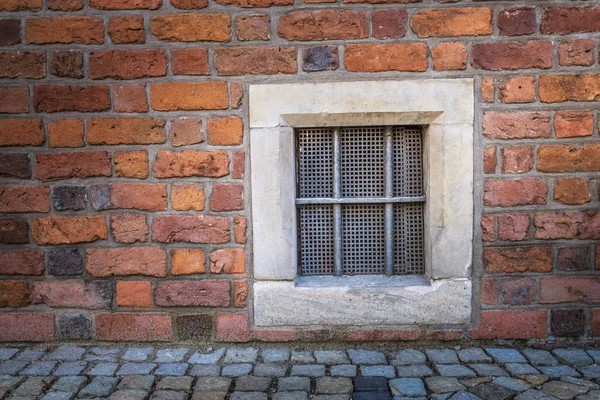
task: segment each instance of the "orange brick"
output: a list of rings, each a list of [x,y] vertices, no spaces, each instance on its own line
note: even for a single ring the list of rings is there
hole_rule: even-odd
[[[152,307],[152,285],[150,281],[121,281],[116,283],[116,301],[118,306],[123,307],[147,308]]]
[[[115,152],[114,154],[115,174],[120,177],[125,177],[143,179],[147,178],[149,174],[148,157],[148,152],[145,150],[139,150],[137,151],[127,151]]]
[[[194,14],[184,14],[160,15],[152,17],[151,24],[151,32],[160,40],[188,42],[208,41],[227,42],[231,40],[231,16],[226,14],[209,14],[198,13]]]
[[[558,138],[565,138],[591,136],[593,133],[594,118],[592,110],[584,110],[582,111],[560,111],[555,114],[554,125],[556,136]]]
[[[207,129],[208,143],[212,145],[238,145],[242,144],[243,138],[243,123],[241,118],[236,116],[230,116],[232,117],[216,118],[211,118],[208,122]]]
[[[530,76],[520,76],[512,78],[501,80],[499,84],[500,96],[500,100],[504,103],[527,103],[536,101],[535,88],[535,78]]]
[[[205,255],[202,250],[190,249],[179,249],[171,251],[171,262],[172,266],[171,271],[171,275],[178,275],[201,274],[206,272],[205,265]]]
[[[171,124],[169,134],[171,144],[176,147],[201,143],[204,139],[202,132],[202,120],[198,118],[181,117],[170,122]]]
[[[346,46],[345,64],[348,70],[352,72],[372,72],[395,71],[427,71],[427,56],[428,48],[425,43],[396,43],[394,44],[350,44]]]
[[[200,211],[204,210],[205,206],[205,197],[203,185],[193,184],[173,184],[171,188],[171,200],[173,209],[179,211],[187,211],[191,210]]]
[[[151,84],[150,89],[150,95],[152,108],[157,111],[198,110],[214,110],[227,109],[229,106],[229,98],[227,82],[221,81],[210,81],[206,82],[191,83],[183,82],[175,82]]]
[[[463,36],[490,35],[493,33],[492,22],[492,10],[488,8],[449,8],[437,10],[421,10],[411,17],[411,26],[415,32],[420,37],[440,37]]]
[[[55,122],[48,123],[48,129],[49,143],[51,147],[67,147],[72,148],[84,146],[84,124],[82,120],[76,119],[65,119],[63,120],[59,120]]]
[[[432,50],[432,54],[434,61],[433,68],[438,71],[455,70],[462,70],[466,69],[467,50],[464,42],[443,42]]]

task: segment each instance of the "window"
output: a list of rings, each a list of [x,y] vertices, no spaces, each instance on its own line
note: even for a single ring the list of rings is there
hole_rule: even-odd
[[[297,196],[296,201],[299,226],[299,274],[304,275],[387,275],[424,274],[423,243],[423,222],[424,204],[422,164],[422,133],[420,127],[386,126],[363,127],[296,128],[296,164]]]

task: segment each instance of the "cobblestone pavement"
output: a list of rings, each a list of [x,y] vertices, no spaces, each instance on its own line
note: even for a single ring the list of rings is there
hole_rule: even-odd
[[[288,348],[233,347],[197,350],[188,348],[122,347],[81,347],[69,345],[54,348],[32,347],[18,348],[0,347],[0,399],[39,399],[52,400],[109,398],[115,400],[149,399],[154,400],[229,400],[297,400],[312,399],[319,400],[450,399],[454,400],[501,399],[527,400],[532,399],[600,399],[600,350],[560,349],[551,351],[507,348],[454,348],[404,349],[396,351],[379,351],[363,349],[301,351]]]

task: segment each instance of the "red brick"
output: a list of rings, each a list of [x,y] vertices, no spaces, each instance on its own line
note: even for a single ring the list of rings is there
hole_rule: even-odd
[[[0,213],[16,213],[39,212],[46,212],[50,211],[50,204],[49,187],[45,186],[41,187],[37,186],[17,187],[19,186],[0,186]]]
[[[131,113],[135,112],[140,113],[144,113],[148,111],[148,102],[146,96],[146,86],[142,84],[135,85],[116,85],[113,87],[114,97],[114,109],[116,112],[127,113]]]
[[[572,239],[576,238],[583,239],[600,239],[600,212],[591,211],[585,212],[555,212],[541,213],[536,215],[534,221],[536,229],[536,239]]]
[[[491,278],[482,278],[482,285],[481,304],[494,305],[498,304],[498,299],[499,289],[498,280]]]
[[[245,308],[247,304],[248,288],[248,282],[244,281],[234,281],[234,306],[238,308]]]
[[[558,261],[557,265],[559,270],[564,271],[576,271],[589,270],[591,266],[590,259],[591,261],[589,247],[562,247],[564,248],[559,248]]]
[[[563,66],[591,66],[594,62],[594,53],[593,53],[596,42],[592,39],[573,39],[559,44],[558,52],[559,60],[559,64]]]
[[[38,11],[42,9],[43,4],[43,0],[3,0],[0,4],[0,11]]]
[[[533,146],[512,146],[502,148],[502,156],[503,160],[502,173],[509,173],[511,174],[529,172],[533,167]]]
[[[496,217],[493,215],[486,215],[482,216],[481,220],[482,236],[482,240],[486,242],[491,242],[495,240],[495,235]]]
[[[498,216],[498,239],[504,241],[520,241],[529,239],[529,224],[530,226],[529,216],[525,214],[502,214]]]
[[[189,83],[185,82],[174,82],[150,84],[150,95],[152,108],[157,111],[200,110],[216,110],[227,109],[229,105],[229,99],[227,82],[221,81],[210,81],[206,82]]]
[[[27,113],[29,110],[29,92],[27,87],[23,86],[0,86],[0,113]]]
[[[245,155],[244,151],[233,151],[233,166],[232,177],[235,179],[244,179],[245,163]]]
[[[546,204],[547,186],[543,181],[537,178],[529,178],[517,180],[487,180],[484,184],[484,205],[492,207],[511,207],[521,205],[542,205]]]
[[[229,281],[223,280],[212,280],[186,281],[178,280],[176,281],[164,281],[156,284],[155,295],[156,305],[164,307],[177,307],[181,306],[188,307],[229,307],[231,302],[230,295],[230,285]]]
[[[393,44],[350,44],[346,46],[345,63],[348,70],[352,72],[371,72],[394,71],[413,71],[411,72],[424,71],[427,69],[427,58],[428,48],[425,43],[395,43]]]
[[[554,7],[543,9],[541,30],[545,34],[567,34],[587,32],[600,32],[600,7]]]
[[[533,279],[506,279],[502,281],[502,298],[504,304],[515,305],[529,305],[535,302],[538,290],[537,289],[537,280]]]
[[[95,309],[110,308],[112,303],[113,291],[112,283],[108,281],[91,281],[87,282],[82,280],[61,280],[57,281],[34,282],[32,296],[34,304],[43,304],[50,307],[57,307],[78,308]]]
[[[187,177],[197,176],[204,177],[221,177],[229,174],[229,162],[227,154],[223,151],[217,151],[211,152],[205,151],[187,150],[180,152],[175,152],[168,150],[162,150],[157,153],[156,160],[153,165],[153,175],[158,178]]]
[[[476,43],[472,45],[472,67],[475,69],[481,69],[497,71],[502,70],[511,70],[535,68],[542,69],[547,69],[552,67],[552,63],[553,45],[551,41],[545,41],[535,40],[526,42],[506,42],[484,43]]]
[[[588,74],[586,75],[542,75],[539,79],[539,92],[540,100],[545,103],[552,103],[570,101],[600,101],[600,74]]]
[[[362,11],[351,11],[320,10],[316,11],[295,11],[281,17],[277,31],[279,36],[287,40],[336,40],[359,39],[366,38],[368,34],[367,17],[366,12]]]
[[[100,314],[96,316],[96,335],[99,340],[122,341],[171,341],[173,337],[172,322],[171,315],[167,314],[154,314],[148,313],[138,314],[134,314],[114,313],[116,314]]]
[[[466,69],[467,49],[464,42],[442,42],[432,50],[433,62],[433,66],[436,71],[458,70],[462,70]]]
[[[564,146],[556,145],[540,146],[537,153],[538,157],[537,170],[544,172],[587,172],[600,171],[600,144],[590,144],[582,146]]]
[[[40,79],[46,76],[45,62],[46,58],[44,52],[0,52],[0,78],[23,78]]]
[[[155,242],[165,243],[178,242],[203,243],[226,243],[230,241],[230,223],[228,218],[197,215],[192,215],[188,216],[158,216],[154,218],[152,226],[152,237]]]
[[[531,247],[484,248],[483,253],[483,260],[486,273],[492,274],[499,273],[545,272],[550,272],[552,269],[552,248],[545,246],[535,246]]]
[[[90,248],[86,249],[86,269],[89,274],[95,277],[101,277],[141,275],[160,277],[166,277],[166,252],[160,248],[150,247],[125,247],[123,248]]]
[[[172,266],[171,271],[171,275],[179,275],[202,274],[206,272],[205,265],[206,260],[204,252],[202,250],[192,249],[177,249],[171,251],[171,262]]]
[[[48,140],[51,147],[62,147],[69,148],[84,147],[84,124],[83,120],[77,119],[62,119],[55,122],[49,122],[47,126],[48,130]]]
[[[215,66],[219,75],[227,76],[238,75],[248,75],[261,74],[266,75],[289,74],[297,74],[297,56],[296,48],[288,47],[231,47],[229,48],[221,48],[215,49]]]
[[[600,244],[599,244],[597,245],[596,246],[595,255],[595,259],[596,263],[595,268],[596,270],[600,270]]]
[[[373,11],[371,15],[371,24],[372,36],[377,39],[403,38],[406,34],[407,13],[406,10],[400,9],[389,9],[385,10],[381,10]]]
[[[119,79],[135,79],[151,77],[165,76],[167,71],[167,56],[164,50],[154,49],[148,50],[112,50],[92,52],[89,57],[89,77],[92,79],[104,79],[108,78]]]
[[[27,19],[26,26],[26,42],[29,44],[51,44],[55,43],[66,44],[100,44],[104,43],[104,27],[103,20],[98,18],[83,16],[61,16],[63,17],[43,18],[35,18]]]
[[[48,0],[47,5],[49,10],[60,11],[77,11],[82,9],[84,5],[83,0]]]
[[[57,51],[52,53],[52,57],[50,63],[50,71],[52,75],[60,77],[73,78],[80,79],[84,77],[83,52],[79,51]]]
[[[182,117],[171,121],[171,124],[169,134],[171,145],[176,147],[196,144],[204,142],[204,137],[202,133],[202,120],[199,118]]]
[[[500,100],[504,103],[528,103],[536,101],[535,84],[535,77],[527,76],[519,76],[517,77],[501,80],[499,84],[500,96]]]
[[[585,204],[591,201],[591,196],[588,179],[578,178],[565,178],[563,179],[558,179],[554,186],[554,199],[562,204],[573,205]]]
[[[547,315],[547,310],[529,311],[509,311],[495,310],[493,311],[483,311],[481,314],[481,320],[480,327],[469,331],[469,335],[475,339],[517,339],[540,338],[546,337],[547,327],[546,323]]]
[[[178,9],[183,9],[187,10],[194,9],[199,9],[204,8],[208,6],[208,0],[172,0],[170,1],[172,6]]]
[[[111,216],[111,227],[113,236],[116,242],[128,244],[138,242],[143,243],[147,241],[149,230],[145,215],[133,214],[118,214]]]
[[[171,187],[171,200],[173,209],[179,211],[190,211],[188,210],[201,211],[205,209],[205,197],[203,185],[193,184],[173,184]]]
[[[545,277],[540,279],[540,303],[547,304],[572,302],[589,303],[600,303],[600,278],[557,277]]]
[[[234,108],[238,108],[241,106],[243,97],[243,88],[241,84],[237,82],[232,82],[231,85],[231,107]]]
[[[0,243],[5,244],[24,244],[29,243],[29,225],[26,219],[20,218],[0,218]]]
[[[415,33],[420,37],[440,37],[463,36],[491,35],[493,32],[492,23],[492,10],[488,8],[450,8],[435,10],[420,10],[411,17],[411,26]]]
[[[122,307],[147,308],[152,307],[152,283],[149,281],[121,281],[116,283],[116,300],[117,306]]]
[[[21,21],[18,19],[0,19],[0,46],[9,46],[21,43]]]
[[[235,249],[232,248],[228,249],[221,249],[213,251],[210,256],[210,269],[211,273],[218,274],[222,273],[229,274],[241,274],[245,273],[245,257],[243,249]]]
[[[88,131],[86,139],[89,144],[104,144],[108,145],[131,144],[162,144],[166,142],[166,121],[162,119],[146,118],[99,118],[88,120]]]
[[[276,6],[293,5],[295,0],[216,0],[218,4],[225,5],[230,5],[242,7],[261,7],[259,8],[269,7],[273,5]]]
[[[105,10],[120,10],[143,9],[147,9],[154,10],[160,8],[162,5],[162,0],[90,0],[90,6],[94,8]]]
[[[216,340],[220,342],[246,342],[250,340],[251,334],[248,324],[248,317],[243,314],[217,314],[216,323]]]
[[[244,208],[243,189],[243,185],[227,184],[218,184],[213,186],[213,190],[210,205],[211,211],[232,211],[241,210]]]
[[[495,97],[494,78],[483,78],[482,80],[481,95],[482,101],[488,103],[493,103],[495,99]]]
[[[36,342],[53,341],[55,329],[54,324],[55,315],[48,313],[22,313],[20,314],[0,314],[0,341],[11,342]]]
[[[171,15],[161,15],[153,16],[151,20],[151,32],[160,40],[188,42],[208,41],[227,42],[231,40],[231,16],[226,14],[175,14]]]
[[[34,219],[31,224],[32,236],[38,245],[52,245],[82,243],[92,242],[109,238],[105,218],[102,214],[97,216],[53,216]]]
[[[494,174],[496,170],[497,159],[496,152],[496,146],[490,146],[485,148],[484,153],[483,162],[484,174]]]
[[[593,309],[592,311],[591,332],[593,336],[600,336],[600,309]]]
[[[45,254],[43,250],[20,250],[16,251],[4,251],[0,252],[0,275],[42,275],[45,268]]]
[[[111,202],[116,208],[131,209],[136,209],[146,211],[164,211],[167,207],[167,195],[166,184],[142,183],[138,183],[132,184],[128,183],[112,184]]]
[[[277,330],[253,329],[251,332],[251,336],[252,340],[264,342],[290,342],[294,341],[294,331],[290,330]]]
[[[112,17],[109,21],[107,31],[113,44],[140,44],[145,42],[144,21],[142,16],[124,16],[122,17]]]
[[[27,281],[16,281],[0,281],[0,308],[9,307],[15,308],[20,307],[26,307],[31,303],[30,298],[30,292]]]
[[[244,15],[236,17],[236,28],[238,40],[246,41],[259,40],[270,40],[270,19],[268,15],[262,14],[257,15]]]
[[[115,152],[114,154],[115,172],[115,176],[142,179],[147,178],[149,174],[148,159],[148,152],[145,150],[139,150],[135,151],[129,151]]]
[[[561,111],[555,113],[554,124],[555,132],[557,138],[563,138],[578,137],[591,136],[593,133],[594,118],[592,110],[586,110],[578,111],[572,110],[574,111]]]
[[[501,36],[517,36],[534,34],[537,26],[536,15],[535,9],[530,7],[515,7],[502,10],[498,15],[498,28],[499,26]]]
[[[546,112],[485,112],[483,119],[483,135],[491,139],[515,139],[550,138],[550,113]]]
[[[41,153],[36,155],[37,162],[35,172],[35,177],[42,181],[77,178],[85,178],[101,176],[112,176],[110,153],[103,151],[97,151],[95,152],[52,153]]]
[[[43,144],[45,139],[42,122],[38,119],[2,119],[0,122],[0,146],[38,146]]]
[[[247,239],[246,237],[246,233],[247,225],[246,218],[243,216],[235,216],[234,219],[234,232],[235,242],[241,244],[245,244]]]
[[[82,112],[98,112],[110,110],[111,105],[110,95],[108,86],[75,86],[69,85],[65,86],[51,85],[38,85],[34,87],[34,106],[36,112],[46,112],[50,113],[57,112],[73,111]]]
[[[172,70],[174,75],[209,75],[210,73],[208,61],[208,50],[205,48],[195,48],[191,49],[176,49],[172,50]]]
[[[208,121],[207,128],[208,144],[218,146],[237,145],[242,144],[243,138],[243,123],[241,118],[236,116],[229,116],[231,117],[215,118],[210,118]]]

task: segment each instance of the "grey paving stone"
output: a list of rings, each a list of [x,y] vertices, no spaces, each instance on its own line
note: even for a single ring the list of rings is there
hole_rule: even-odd
[[[255,363],[257,359],[258,353],[258,348],[248,347],[246,348],[229,348],[226,353],[224,361],[226,363]]]
[[[100,356],[116,356],[121,352],[121,348],[105,347],[95,347],[91,349],[90,348],[90,353]]]
[[[483,376],[507,376],[510,375],[499,366],[495,364],[469,364],[469,367],[473,369],[478,375]]]
[[[291,354],[291,362],[294,363],[315,363],[316,361],[311,351],[292,351]]]
[[[552,353],[562,362],[574,366],[584,366],[588,365],[593,364],[593,360],[584,350],[580,349],[555,349]]]
[[[594,363],[599,364],[600,364],[600,350],[588,349],[590,350],[587,350],[588,355],[594,360]]]
[[[84,360],[90,362],[98,362],[113,363],[118,361],[118,358],[113,356],[103,356],[92,354],[88,354],[84,356]]]
[[[67,392],[61,392],[53,391],[55,392],[50,392],[45,395],[40,399],[43,400],[68,400],[72,399],[75,395],[75,394]]]
[[[436,364],[435,367],[438,371],[441,376],[446,377],[474,377],[476,376],[475,372],[465,366],[456,364]]]
[[[46,376],[50,375],[57,364],[57,361],[39,361],[32,363],[26,368],[20,372],[21,375],[38,376]]]
[[[310,391],[311,383],[310,378],[306,377],[286,377],[278,379],[277,386],[277,390],[280,392],[288,392],[301,391],[308,392]]]
[[[128,348],[123,355],[121,359],[128,361],[146,361],[150,355],[154,352],[154,347],[138,347],[136,348]]]
[[[549,376],[542,374],[538,375],[530,375],[520,376],[519,379],[521,379],[531,384],[536,387],[540,386],[549,380]]]
[[[195,390],[192,396],[191,400],[225,400],[227,396],[227,392],[204,392]]]
[[[435,394],[435,393],[430,395],[430,399],[433,400],[446,400],[454,393],[452,392],[448,392],[450,393],[439,394]]]
[[[148,392],[144,390],[136,389],[126,389],[122,390],[118,390],[114,392],[110,395],[109,400],[144,400],[148,394]]]
[[[9,360],[0,364],[0,375],[15,375],[20,371],[24,369],[28,364],[28,363],[24,361]]]
[[[189,376],[177,377],[169,376],[161,379],[157,384],[156,389],[159,390],[168,390],[189,392],[191,389],[193,381],[193,377]]]
[[[459,362],[456,351],[449,349],[426,349],[425,352],[427,356],[432,363],[439,364],[459,364]]]
[[[52,385],[51,390],[56,391],[62,392],[77,393],[87,382],[89,378],[82,376],[65,376],[61,377]]]
[[[188,368],[189,364],[185,363],[167,363],[163,364],[159,364],[159,366],[154,372],[155,375],[157,375],[184,376]]]
[[[148,391],[151,389],[155,381],[155,377],[151,375],[129,375],[123,377],[120,382],[118,386],[118,390],[138,389]]]
[[[389,387],[392,394],[398,396],[408,396],[412,397],[421,396],[426,396],[427,392],[424,385],[422,380],[418,378],[401,378],[397,379],[389,380]]]
[[[305,392],[298,391],[294,392],[288,392],[290,391],[286,392],[278,392],[274,394],[273,393],[272,399],[275,400],[307,400],[309,395]]]
[[[421,396],[417,397],[399,396],[394,396],[393,400],[427,400],[427,397]]]
[[[389,393],[383,392],[355,392],[353,395],[353,400],[391,400],[392,398]],[[342,397],[341,399],[335,398],[336,399],[330,398],[334,395],[324,395],[322,396],[317,396],[313,397],[313,400],[344,400]]]
[[[19,350],[15,348],[8,348],[2,347],[4,348],[0,348],[0,361],[4,361],[8,360],[13,357],[13,356],[19,352]]]
[[[258,363],[255,367],[253,372],[254,376],[267,377],[281,377],[285,376],[288,368],[286,365],[284,365],[273,363]]]
[[[31,362],[36,361],[42,358],[47,352],[47,351],[40,349],[25,349],[15,357],[14,356],[14,360]]]
[[[20,383],[26,379],[25,377],[18,377],[6,375],[0,375],[0,389],[3,389],[12,390],[20,384]]]
[[[225,353],[226,349],[225,348],[221,348],[207,353],[196,352],[189,358],[188,362],[192,364],[215,364],[222,358]]]
[[[12,393],[12,397],[16,395],[27,396],[39,396],[46,392],[51,386],[55,378],[51,377],[40,377],[36,376],[34,377],[29,377],[15,389]]]
[[[518,380],[510,377],[499,377],[495,379],[494,378],[493,383],[507,388],[516,392],[523,392],[531,388],[531,385],[526,382],[522,380]]]
[[[108,377],[100,376],[95,378],[79,392],[78,397],[108,397],[115,388],[118,382],[118,378],[112,377]]]
[[[85,352],[85,348],[69,345],[65,345],[67,346],[62,346],[57,349],[46,357],[48,360],[69,361],[76,361],[81,359]]]
[[[542,391],[547,394],[558,398],[562,400],[568,400],[573,398],[578,395],[587,393],[589,390],[589,388],[582,386],[560,381],[552,381],[545,383],[542,387]]]
[[[366,376],[380,376],[388,378],[395,378],[396,376],[395,370],[394,366],[388,365],[374,365],[372,366],[361,366],[361,375]]]
[[[583,375],[584,377],[592,379],[599,379],[600,377],[600,366],[598,365],[589,365],[591,366],[587,366],[579,367],[578,369]]]
[[[540,373],[537,369],[532,366],[528,364],[518,363],[507,363],[506,365],[505,363],[505,368],[513,375],[533,375],[540,374]]]
[[[123,363],[117,373],[117,375],[142,375],[149,374],[156,368],[157,364],[151,363]]]
[[[585,394],[577,396],[577,400],[600,400],[600,390],[593,390]]]
[[[585,379],[581,379],[573,377],[561,377],[561,381],[583,386],[587,387],[587,388],[592,390],[596,390],[600,389],[600,385]]]
[[[532,364],[536,366],[552,366],[559,365],[559,362],[549,351],[533,349],[525,349],[521,351],[529,361]]]
[[[253,366],[254,365],[245,363],[246,364],[232,364],[223,366],[221,373],[222,376],[240,376],[249,374],[252,370]]]
[[[189,351],[189,348],[177,348],[175,349],[161,349],[157,351],[153,362],[158,363],[174,363],[181,362]]]
[[[330,371],[331,376],[353,377],[357,375],[357,365],[347,364],[345,365],[337,365],[331,366]]]
[[[459,382],[468,388],[476,386],[485,383],[491,382],[494,378],[490,376],[486,376],[482,377],[468,378],[460,379]]]
[[[186,400],[188,396],[185,392],[172,391],[168,391],[162,390],[164,391],[158,391],[154,392],[150,398],[150,400]]]
[[[189,375],[194,376],[219,376],[220,374],[221,370],[220,366],[216,365],[211,365],[197,364],[190,370]]]
[[[269,349],[262,349],[262,358],[265,363],[272,363],[287,362],[290,358],[290,349],[281,348],[283,349],[277,348],[273,348]]]
[[[319,351],[314,351],[314,355],[316,359],[319,364],[332,365],[344,364],[348,364],[350,361],[345,351],[339,350],[317,350]]]
[[[353,391],[353,383],[351,378],[343,377],[332,377],[324,376],[316,379],[315,394],[351,394]]]
[[[271,384],[271,378],[265,377],[245,376],[241,376],[236,380],[235,389],[236,391],[247,392],[266,392],[269,388]]]
[[[327,395],[323,394],[321,395],[316,395],[312,397],[312,400],[350,400],[350,396],[349,395],[341,394]],[[359,397],[355,397],[356,400]]]
[[[568,376],[579,377],[582,375],[571,367],[564,365],[560,365],[558,366],[542,366],[538,367],[539,370],[550,378],[553,379],[557,379],[563,376]]]
[[[490,400],[507,400],[512,398],[516,394],[513,391],[503,386],[493,383],[487,383],[485,384],[479,385],[469,389],[470,392],[478,396],[483,399]]]
[[[457,350],[457,354],[461,362],[468,363],[487,363],[492,361],[491,357],[490,357],[480,348],[467,348],[465,349]]]
[[[466,389],[464,385],[460,384],[456,378],[435,376],[431,377],[425,378],[425,382],[429,390],[435,393],[442,393],[453,392]]]
[[[426,365],[407,365],[405,366],[397,366],[397,372],[399,377],[413,377],[418,378],[433,375],[433,371]]]
[[[404,366],[409,365],[418,365],[426,363],[426,357],[424,353],[418,350],[414,349],[404,349],[397,352],[391,353],[391,364]]]
[[[482,399],[478,396],[472,393],[464,391],[459,391],[453,395],[448,399],[453,400],[480,400]]]
[[[493,358],[495,362],[502,363],[527,363],[527,361],[518,351],[514,349],[500,348],[486,348],[486,352]]]
[[[25,396],[13,395],[9,398],[12,400],[37,400],[38,398],[38,396]]]
[[[349,349],[348,354],[353,364],[366,365],[370,365],[387,364],[387,362],[384,353],[378,351],[359,349]]]
[[[82,361],[73,361],[71,362],[64,362],[59,365],[56,369],[53,374],[55,376],[65,376],[78,375],[87,367],[87,363]]]
[[[513,399],[516,400],[557,400],[557,398],[553,396],[548,395],[541,391],[533,389],[524,392],[518,395]]]
[[[267,395],[266,393],[256,392],[235,392],[230,395],[230,400],[267,400]]]
[[[291,376],[300,376],[319,377],[325,375],[325,366],[318,364],[309,364],[305,365],[299,364],[301,365],[293,365],[291,371]]]
[[[120,364],[116,363],[101,363],[96,365],[87,372],[87,375],[94,376],[113,376]]]

